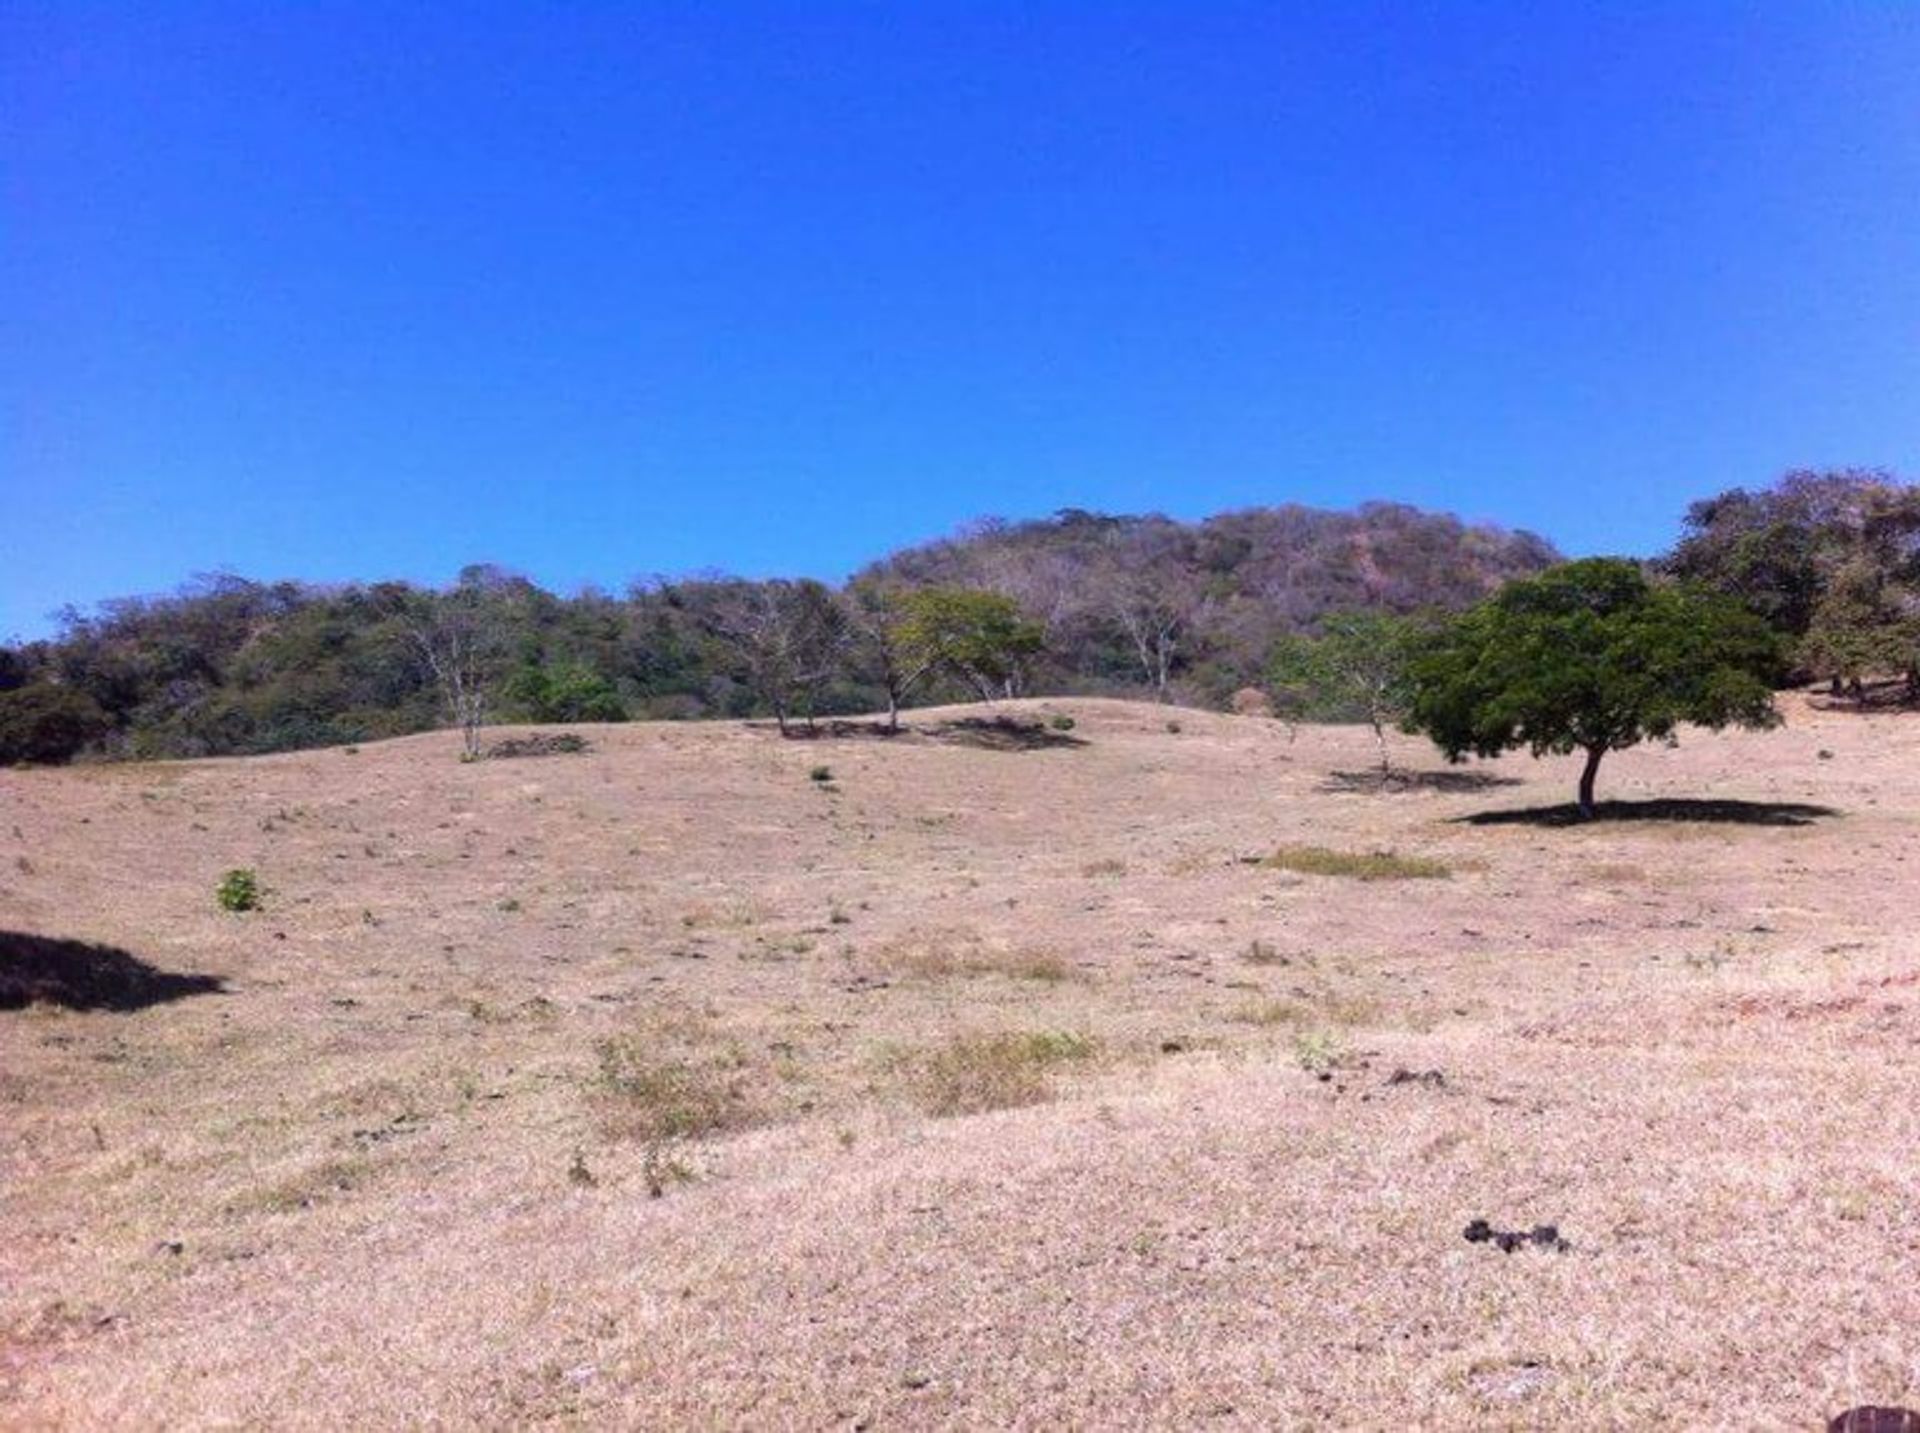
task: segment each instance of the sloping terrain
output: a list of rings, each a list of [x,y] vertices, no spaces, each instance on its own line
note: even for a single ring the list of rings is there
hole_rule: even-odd
[[[1573,763],[1516,758],[1449,770],[1412,740],[1395,747],[1416,778],[1379,786],[1366,733],[1078,699],[1003,707],[1022,719],[1071,714],[1073,727],[961,725],[980,711],[914,713],[915,734],[790,740],[741,724],[587,727],[588,753],[459,764],[454,734],[251,760],[0,773],[0,1415],[6,1426],[942,1425],[1806,1427],[1852,1403],[1920,1401],[1920,951],[1909,933],[1920,851],[1920,724],[1792,708],[1785,729],[1625,753],[1601,773],[1613,820],[1557,825]],[[258,872],[262,909],[223,912],[213,891],[229,867]],[[1462,1233],[1477,1218],[1500,1230],[1558,1229],[1511,1251]]]

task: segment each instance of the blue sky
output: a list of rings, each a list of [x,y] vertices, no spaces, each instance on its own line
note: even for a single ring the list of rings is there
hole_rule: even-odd
[[[446,581],[465,561],[495,560],[561,589],[712,566],[827,576],[981,514],[1040,515],[1064,506],[1195,515],[1250,504],[1394,498],[1536,529],[1574,553],[1660,549],[1689,499],[1799,466],[1876,465],[1920,472],[1920,7],[1063,4],[108,5],[11,3],[0,19],[0,635],[40,635],[58,604],[165,588],[193,573]]]

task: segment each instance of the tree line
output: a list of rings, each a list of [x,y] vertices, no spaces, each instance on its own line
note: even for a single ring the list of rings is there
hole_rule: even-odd
[[[1348,513],[1289,506],[1228,513],[1198,523],[1070,510],[1033,522],[984,521],[950,538],[891,554],[837,587],[809,579],[751,580],[717,573],[637,583],[621,596],[590,589],[564,598],[495,566],[471,566],[443,591],[397,582],[329,586],[205,576],[165,596],[122,599],[63,613],[54,639],[0,649],[0,761],[61,761],[85,750],[130,757],[248,753],[368,740],[456,723],[475,754],[489,723],[762,716],[790,725],[938,700],[1032,693],[1125,695],[1216,707],[1253,688],[1300,715],[1371,722],[1381,733],[1413,712],[1415,668],[1492,622],[1497,598],[1563,566],[1543,538],[1393,504],[1369,504]],[[1879,471],[1792,473],[1766,490],[1732,490],[1691,506],[1675,549],[1651,563],[1625,563],[1656,602],[1715,600],[1714,614],[1749,614],[1768,638],[1773,680],[1820,677],[1856,701],[1911,699],[1920,689],[1920,490]],[[1495,725],[1460,726],[1450,751],[1487,749]]]
[[[446,590],[395,582],[325,586],[208,575],[165,595],[125,598],[61,613],[54,638],[0,649],[0,761],[60,760],[82,750],[132,758],[240,754],[370,740],[455,723],[473,734],[489,723],[764,716],[786,723],[994,693],[1152,694],[1169,701],[1213,705],[1259,678],[1273,640],[1353,604],[1396,611],[1457,606],[1558,558],[1542,539],[1391,504],[1372,504],[1350,513],[1289,506],[1226,514],[1200,523],[1069,511],[1028,523],[985,521],[949,538],[887,556],[836,588],[810,579],[749,579],[714,573],[638,582],[621,595],[591,589],[563,598],[497,566],[471,566]]]

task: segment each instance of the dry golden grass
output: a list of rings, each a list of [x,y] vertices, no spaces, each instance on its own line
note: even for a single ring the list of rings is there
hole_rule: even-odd
[[[1453,874],[1451,868],[1442,862],[1428,858],[1402,856],[1390,851],[1341,851],[1322,846],[1307,844],[1284,846],[1264,859],[1261,864],[1271,868],[1312,875],[1345,877],[1367,882],[1388,880],[1443,879]]]
[[[1097,1042],[1085,1035],[1064,1031],[1010,1031],[956,1035],[928,1049],[889,1052],[884,1064],[898,1074],[918,1105],[933,1116],[955,1116],[1038,1104],[1053,1097],[1055,1072],[1063,1065],[1088,1060],[1097,1052]]]
[[[566,761],[458,763],[451,734],[249,761],[0,774],[1,965],[33,955],[38,1004],[0,1014],[0,1427],[654,1426],[1808,1427],[1856,1402],[1920,1404],[1920,962],[1906,933],[1920,856],[1920,722],[1802,710],[1780,732],[1706,737],[1608,759],[1601,794],[1660,817],[1571,827],[1466,818],[1565,805],[1573,762],[1503,761],[1511,787],[1435,779],[1364,792],[1328,779],[1368,763],[1368,734],[1185,712],[1076,699],[1075,747],[1020,751],[922,738],[793,742],[741,725],[608,727]],[[1236,853],[1306,847],[1433,862],[1474,879],[1370,882],[1276,875]],[[1504,1254],[1461,1237],[1470,1219],[1559,1225],[1570,1252]],[[75,1010],[53,1000],[63,938],[97,946]],[[213,890],[228,869],[258,871],[263,909],[224,913]],[[1396,765],[1438,772],[1430,752],[1397,741]]]

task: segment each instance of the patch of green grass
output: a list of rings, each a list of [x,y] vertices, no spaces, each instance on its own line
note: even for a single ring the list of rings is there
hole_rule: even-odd
[[[1424,879],[1445,879],[1452,875],[1452,867],[1431,858],[1403,856],[1391,851],[1353,852],[1315,845],[1292,845],[1280,848],[1261,862],[1264,867],[1314,875],[1345,877],[1365,881]]]
[[[236,868],[226,872],[216,889],[215,897],[222,910],[238,913],[254,911],[260,908],[262,892],[256,873],[249,868]]]

